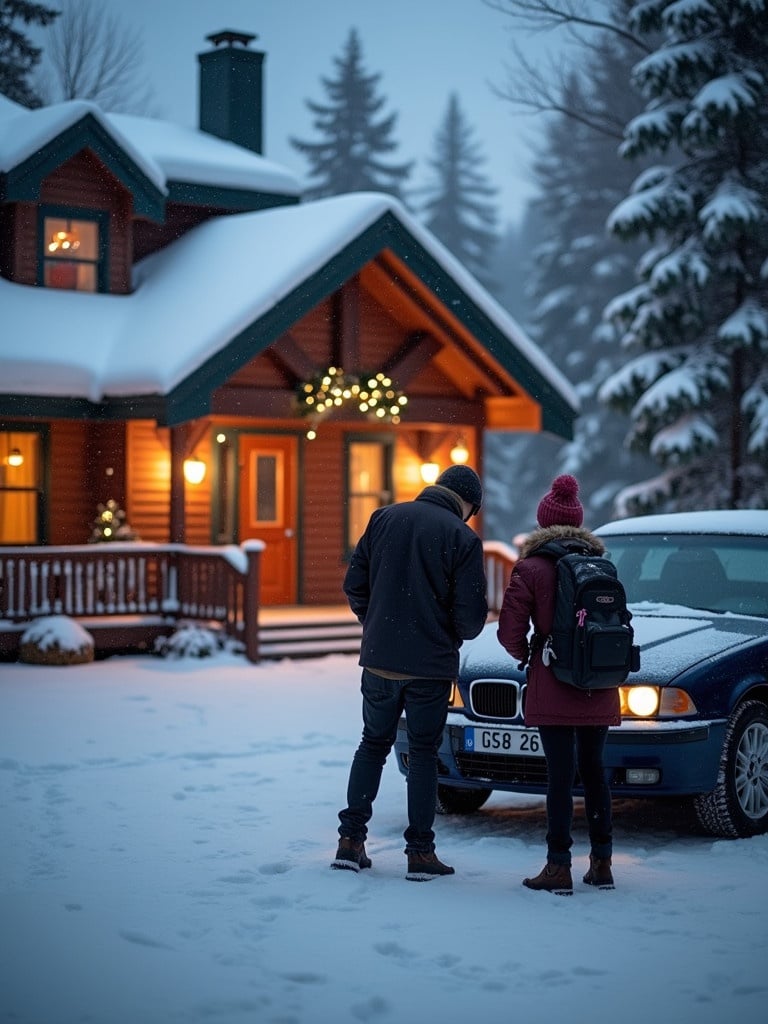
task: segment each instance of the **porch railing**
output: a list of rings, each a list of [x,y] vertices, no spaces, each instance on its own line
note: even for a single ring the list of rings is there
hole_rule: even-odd
[[[504,542],[496,541],[485,541],[483,545],[488,599],[489,615],[498,616],[501,608],[505,591],[514,565],[518,557],[514,548]]]
[[[107,646],[107,632],[111,630],[110,646],[116,646],[128,636],[146,638],[152,633],[169,632],[182,619],[219,624],[227,635],[242,643],[249,661],[259,661],[259,567],[263,542],[252,539],[241,546],[193,547],[180,544],[123,543],[117,542],[78,546],[0,547],[0,653],[9,653],[23,625],[40,616],[59,614],[86,621],[89,628],[100,628],[101,644]],[[517,556],[512,546],[490,540],[483,545],[488,588],[489,615],[498,617],[509,576]]]
[[[58,547],[0,547],[0,624],[22,624],[40,616],[59,614],[79,619],[112,620],[125,616],[140,630],[142,618],[155,617],[173,624],[184,619],[218,623],[227,635],[243,643],[248,660],[258,661],[258,599],[260,554],[264,546],[261,541],[248,541],[240,547],[191,547],[179,544],[119,543]]]

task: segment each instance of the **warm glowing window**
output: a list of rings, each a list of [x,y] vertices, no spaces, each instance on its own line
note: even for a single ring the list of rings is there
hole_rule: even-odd
[[[41,541],[40,531],[41,477],[41,436],[38,432],[5,430],[0,430],[0,543],[8,545],[36,543]]]
[[[42,269],[41,282],[45,287],[93,292],[101,290],[103,273],[102,263],[104,220],[103,215],[96,215],[92,218],[70,217],[46,213],[42,216],[41,225]]]
[[[347,479],[348,501],[347,524],[347,547],[352,549],[364,531],[371,514],[378,508],[392,502],[391,483],[391,443],[371,440],[358,440],[349,442],[347,449]]]

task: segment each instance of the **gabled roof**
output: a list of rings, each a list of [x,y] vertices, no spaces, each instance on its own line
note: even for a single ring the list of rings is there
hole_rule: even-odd
[[[543,429],[568,438],[579,402],[571,385],[510,317],[451,254],[393,198],[375,193],[357,193],[308,203],[216,218],[205,222],[136,267],[134,294],[123,296],[35,289],[0,280],[0,306],[4,312],[0,346],[0,412],[55,415],[96,414],[95,402],[106,416],[154,415],[171,424],[206,414],[213,390],[382,251],[391,250],[411,268],[450,311],[543,408]]]
[[[162,219],[165,199],[234,209],[259,209],[267,205],[297,202],[302,190],[299,180],[288,170],[248,150],[199,130],[149,118],[107,113],[91,102],[73,100],[31,111],[0,95],[0,200],[36,200],[42,179],[81,149],[91,148],[133,195],[136,212],[157,220]]]

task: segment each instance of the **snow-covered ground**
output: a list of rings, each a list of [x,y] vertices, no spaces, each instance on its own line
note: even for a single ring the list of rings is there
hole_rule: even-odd
[[[580,819],[576,831],[574,896],[566,898],[527,891],[519,882],[543,863],[544,812],[541,799],[498,795],[472,818],[438,818],[438,853],[458,870],[456,876],[419,884],[404,880],[404,782],[391,761],[386,767],[368,845],[374,869],[358,874],[329,870],[350,760],[359,736],[359,670],[351,656],[253,665],[224,653],[213,659],[116,658],[79,667],[0,666],[0,1020],[23,1024],[191,1024],[311,1024],[444,1022],[608,1024],[762,1022],[768,1016],[768,899],[768,836],[732,842],[697,836],[676,807],[617,801],[613,893],[595,892],[579,882],[586,860],[585,830]]]

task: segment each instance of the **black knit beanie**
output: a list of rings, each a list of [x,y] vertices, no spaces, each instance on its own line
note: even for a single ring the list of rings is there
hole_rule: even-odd
[[[482,506],[483,494],[482,484],[478,475],[473,469],[464,465],[454,465],[443,471],[436,480],[436,484],[448,488],[473,507],[473,514],[477,514]]]

